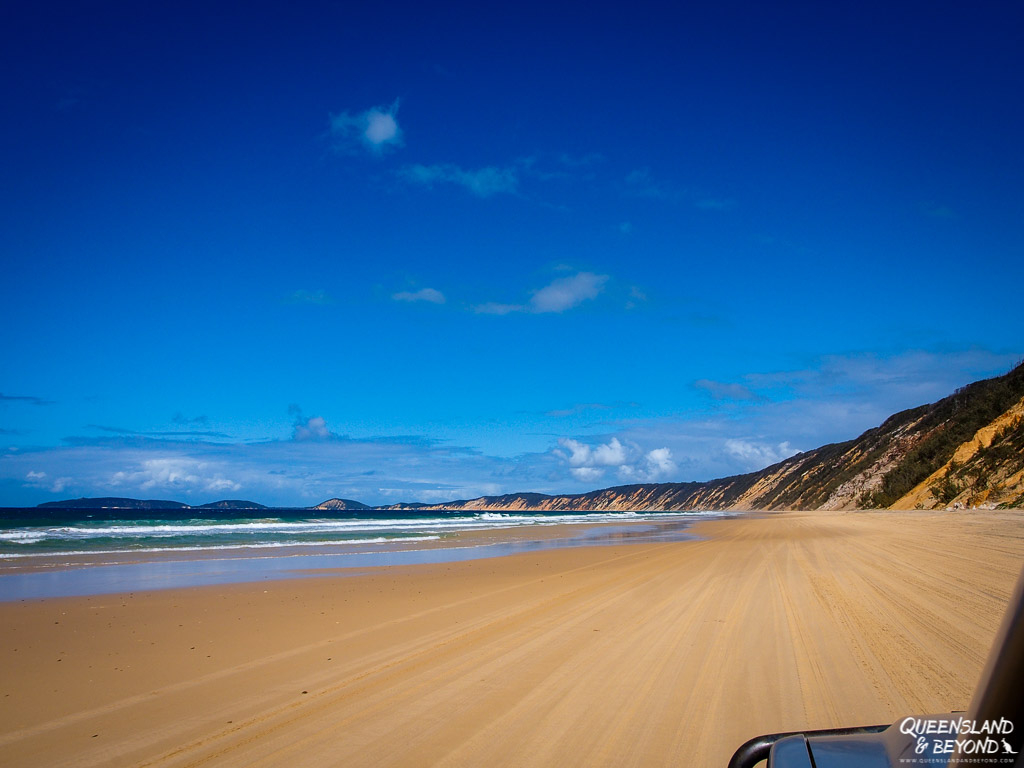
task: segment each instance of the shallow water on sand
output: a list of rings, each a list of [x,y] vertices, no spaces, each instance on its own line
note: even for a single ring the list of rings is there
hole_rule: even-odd
[[[570,523],[563,519],[530,525],[519,521],[505,526],[470,527],[431,535],[363,538],[344,541],[239,544],[201,547],[179,547],[55,553],[4,559],[0,574],[0,601],[64,597],[334,575],[334,570],[451,562],[496,557],[558,548],[685,540],[694,537],[687,531],[694,521],[722,515],[688,513],[634,516],[636,522],[612,523],[606,515],[583,523],[578,517]],[[567,526],[551,531],[550,525]]]

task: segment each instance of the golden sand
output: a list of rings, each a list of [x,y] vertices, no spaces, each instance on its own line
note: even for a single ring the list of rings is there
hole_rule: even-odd
[[[965,709],[1024,559],[1024,514],[980,512],[785,513],[701,523],[701,541],[558,550],[474,562],[375,569],[352,575],[160,592],[0,604],[0,762],[6,766],[615,766],[724,765],[738,744],[761,732],[891,722],[904,715]]]

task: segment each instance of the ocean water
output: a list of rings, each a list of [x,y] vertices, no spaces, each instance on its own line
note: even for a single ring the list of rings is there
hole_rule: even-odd
[[[284,509],[237,512],[221,511],[196,517],[196,510],[149,511],[0,509],[0,601],[298,577],[325,569],[356,568],[474,559],[559,547],[686,539],[690,523],[719,513],[664,512],[554,513],[423,513],[368,510],[325,514],[306,510]],[[546,528],[564,525],[572,526],[554,535]]]
[[[635,512],[587,513],[426,513],[358,511],[319,516],[306,510],[285,509],[260,511],[260,517],[244,517],[221,512],[217,517],[196,517],[196,510],[131,512],[108,510],[72,510],[0,509],[0,561],[42,556],[97,555],[110,553],[201,552],[211,553],[242,549],[357,546],[435,541],[464,531],[555,526],[564,524],[632,522],[692,518],[695,513]],[[252,515],[251,509],[241,514]]]

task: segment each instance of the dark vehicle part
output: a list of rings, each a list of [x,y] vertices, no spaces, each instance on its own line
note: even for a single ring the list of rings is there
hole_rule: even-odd
[[[734,754],[727,768],[748,768],[768,758],[773,747],[780,742],[790,742],[796,737],[800,737],[804,740],[818,736],[855,736],[868,733],[878,733],[886,730],[890,725],[869,726],[797,732],[789,732],[763,735],[755,737],[744,743]],[[787,746],[783,743],[781,750],[786,752]]]
[[[948,714],[906,717],[892,724],[762,735],[749,740],[738,748],[729,763],[729,768],[751,768],[766,759],[768,768],[907,768],[916,765],[934,768],[949,765],[994,765],[1017,768],[1024,768],[1024,758],[1021,754],[1024,743],[1024,576],[1022,572],[978,685],[969,712]]]

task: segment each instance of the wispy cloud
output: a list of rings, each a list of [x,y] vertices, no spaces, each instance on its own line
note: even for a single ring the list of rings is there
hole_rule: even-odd
[[[444,304],[447,300],[442,292],[433,288],[428,287],[413,292],[407,291],[399,292],[392,294],[392,299],[397,301],[408,302],[425,302],[437,304]]]
[[[626,309],[633,309],[643,303],[648,302],[648,296],[642,289],[637,286],[631,286],[628,293],[628,296],[624,305]]]
[[[376,106],[361,112],[344,112],[330,117],[329,132],[332,145],[336,151],[347,153],[362,149],[378,154],[400,147],[404,144],[403,132],[396,119],[400,101],[396,100],[389,106]]]
[[[328,305],[334,302],[333,298],[323,289],[311,290],[299,289],[287,294],[284,299],[284,303],[291,304]]]
[[[220,432],[203,430],[146,431],[142,431],[96,424],[87,424],[84,428],[95,430],[109,434],[126,436],[163,438],[172,437],[178,438],[185,437],[195,437],[219,439],[230,439],[229,435]]]
[[[986,371],[1007,371],[1020,357],[1014,353],[998,354],[979,349],[945,352],[912,350],[889,356],[869,354],[834,355],[822,357],[814,366],[799,370],[747,374],[743,379],[754,389],[776,399],[813,398],[837,402],[854,394],[860,394],[888,409],[898,401],[908,402],[907,407],[930,402],[950,394],[955,388],[984,375]]]
[[[133,430],[89,423],[91,424],[84,425],[86,429],[91,429],[104,432],[111,434],[128,435],[138,435],[140,433]]]
[[[662,184],[656,182],[649,168],[643,167],[634,170],[627,175],[625,179],[626,191],[628,195],[658,199],[669,198],[673,194]]]
[[[559,313],[579,305],[583,302],[596,298],[609,278],[605,275],[599,275],[589,272],[581,272],[573,276],[557,279],[548,285],[534,292],[529,301],[529,306],[533,312],[541,313],[552,312]]]
[[[1019,359],[1019,353],[994,354],[980,349],[951,352],[911,351],[885,357],[877,355],[826,356],[805,369],[751,373],[740,377],[743,383],[727,384],[705,380],[704,390],[719,396],[710,411],[667,418],[612,422],[607,426],[620,441],[669,446],[686,480],[707,480],[760,469],[797,452],[856,437],[899,411],[939,400],[971,381],[1005,372]],[[745,397],[748,391],[756,397]]]
[[[193,417],[188,417],[179,411],[174,413],[172,416],[172,422],[185,425],[205,425],[210,421],[206,415],[201,415]]]
[[[559,409],[547,411],[545,415],[557,418],[563,418],[582,414],[591,411],[607,411],[612,410],[613,406],[600,403],[581,403],[567,409]]]
[[[699,379],[693,383],[699,389],[706,390],[715,400],[728,400],[751,401],[759,399],[759,396],[746,386],[738,383],[731,383],[719,382],[706,379]]]
[[[53,104],[53,110],[57,112],[68,113],[80,108],[86,102],[89,95],[89,88],[83,85],[76,85],[68,88]]]
[[[526,311],[526,306],[519,304],[509,304],[494,302],[487,302],[473,306],[473,310],[479,314],[506,315],[512,313]]]
[[[79,97],[75,96],[66,96],[59,99],[54,105],[54,110],[60,112],[68,112],[75,108],[81,101]]]
[[[14,403],[20,402],[36,406],[54,405],[55,401],[49,400],[35,396],[13,395],[7,395],[0,392],[0,404],[5,402]]]
[[[30,470],[25,475],[24,484],[29,487],[43,489],[53,493],[62,493],[74,480],[69,477],[63,477],[51,478],[46,471],[36,471]]]
[[[698,209],[712,211],[725,211],[735,209],[736,203],[733,199],[719,198],[701,198],[694,201],[694,204]]]
[[[410,183],[431,187],[437,184],[451,184],[463,187],[477,197],[486,198],[501,194],[512,194],[518,190],[519,178],[516,169],[508,167],[503,168],[492,166],[470,170],[451,164],[424,165],[416,164],[403,168],[400,172],[400,176]]]
[[[995,354],[982,350],[939,353],[917,350],[889,356],[874,354],[833,355],[820,358],[815,365],[804,369],[749,373],[741,376],[742,382],[722,382],[705,379],[695,381],[694,386],[709,393],[715,400],[745,402],[757,407],[767,401],[782,403],[791,401],[840,403],[855,397],[866,403],[873,402],[880,404],[879,416],[889,415],[895,409],[931,402],[951,393],[957,387],[987,371],[1009,369],[1017,358],[1012,354]]]
[[[681,186],[656,178],[649,167],[641,167],[630,172],[624,179],[624,192],[626,196],[645,198],[692,206],[702,211],[727,211],[735,209],[738,205],[737,201],[729,197],[712,194],[699,190]]]
[[[558,154],[557,159],[559,163],[569,168],[587,169],[605,162],[605,158],[602,154],[594,152],[581,155],[575,155],[563,152]]]
[[[956,212],[948,206],[939,204],[932,202],[926,202],[921,204],[920,209],[921,213],[930,218],[945,219],[953,219],[957,218]]]
[[[590,272],[580,272],[574,275],[555,279],[547,285],[533,291],[528,301],[523,304],[511,304],[490,302],[473,306],[476,313],[503,315],[519,312],[538,314],[549,313],[562,313],[598,296],[609,279],[609,275],[600,275]]]

